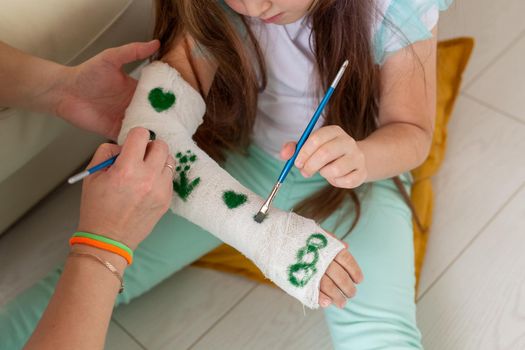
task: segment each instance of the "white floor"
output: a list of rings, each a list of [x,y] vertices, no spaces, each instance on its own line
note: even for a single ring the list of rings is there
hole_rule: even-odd
[[[522,61],[525,54],[525,1],[457,0],[451,10],[442,17],[440,31],[443,39],[467,34],[476,38],[477,46],[466,76],[463,90],[450,125],[448,155],[445,163],[435,180],[436,197],[434,226],[431,234],[418,297],[418,321],[423,334],[425,349],[525,349],[525,226],[525,66]],[[307,311],[305,317],[302,307],[278,290],[231,275],[190,267],[177,274],[129,305],[118,308],[114,314],[106,349],[330,349],[331,345],[322,313]],[[79,186],[59,189],[0,240],[0,305],[28,285],[29,281],[40,278],[67,254],[66,239],[75,225],[78,215]],[[50,232],[43,243],[28,250],[20,249],[30,236],[42,238],[42,232]]]

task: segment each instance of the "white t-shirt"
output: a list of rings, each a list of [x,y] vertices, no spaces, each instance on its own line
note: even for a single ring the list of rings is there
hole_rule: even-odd
[[[315,71],[315,57],[309,42],[311,26],[305,19],[286,25],[267,24],[257,19],[249,19],[248,22],[260,44],[267,67],[268,83],[266,89],[259,94],[257,113],[253,136],[253,143],[277,158],[282,147],[286,142],[298,140],[310,120],[325,92],[318,91],[319,83]],[[383,14],[392,13],[388,18],[395,23],[400,22],[397,28],[403,30],[406,23],[414,20],[413,16],[417,15],[417,26],[424,25],[426,33],[419,28],[405,32],[404,38],[392,34],[395,32],[384,27],[382,18],[374,23],[373,33],[376,56],[376,62],[380,64],[388,54],[396,51],[410,44],[406,42],[407,38],[412,42],[428,38],[428,31],[436,25],[439,15],[438,6],[426,0],[412,0],[410,8],[401,8],[392,0],[376,0],[378,10]],[[322,116],[316,126],[316,130],[324,124]]]

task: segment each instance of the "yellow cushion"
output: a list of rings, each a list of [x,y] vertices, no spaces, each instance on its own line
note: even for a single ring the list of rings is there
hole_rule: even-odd
[[[462,74],[467,64],[473,49],[474,42],[472,38],[460,38],[441,42],[438,45],[437,103],[436,122],[433,143],[429,156],[423,165],[412,171],[414,182],[411,197],[415,209],[425,230],[422,233],[414,223],[414,241],[416,277],[418,282],[425,254],[425,250],[432,218],[433,197],[431,177],[437,172],[445,156],[447,135],[447,124],[449,120],[460,88]],[[200,259],[194,265],[238,274],[265,283],[272,284],[262,274],[255,265],[230,246],[222,245]]]

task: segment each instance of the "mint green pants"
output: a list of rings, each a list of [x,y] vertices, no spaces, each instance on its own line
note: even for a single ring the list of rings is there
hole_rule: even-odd
[[[411,213],[390,179],[363,186],[358,190],[362,205],[362,215],[356,228],[345,238],[351,252],[361,267],[365,277],[364,282],[358,286],[356,295],[342,311],[334,307],[326,309],[326,317],[335,349],[421,349],[420,333],[416,325],[414,296],[415,280]],[[144,242],[136,250],[134,263],[125,273],[125,292],[118,297],[117,305],[130,302],[176,272],[219,245],[220,241],[213,236],[180,217],[167,213]],[[0,348],[12,350],[21,348],[32,332],[47,305],[62,270],[58,268],[47,277],[20,295],[0,310]],[[225,165],[226,170],[244,185],[260,195],[266,197],[284,164],[255,147],[250,147],[250,156],[230,155]],[[273,205],[288,211],[299,201],[327,184],[323,178],[318,175],[305,180],[297,170],[293,168]],[[353,205],[349,201],[321,225],[342,238],[351,226],[354,218],[349,212]],[[406,189],[410,191],[411,182],[409,174],[403,174],[402,179]],[[335,229],[338,221],[343,222]]]

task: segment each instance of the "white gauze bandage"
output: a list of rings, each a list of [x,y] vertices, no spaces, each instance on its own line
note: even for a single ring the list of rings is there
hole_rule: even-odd
[[[281,288],[310,308],[317,308],[321,278],[335,257],[344,247],[342,243],[329,235],[312,220],[273,208],[262,223],[255,222],[254,217],[264,203],[262,199],[244,187],[224,170],[194,143],[192,137],[201,123],[205,110],[205,104],[202,98],[180,75],[176,70],[161,62],[155,62],[144,68],[136,91],[125,117],[118,143],[123,143],[129,131],[135,127],[144,127],[156,133],[157,138],[166,142],[177,163],[173,188],[174,192],[171,209],[177,214],[200,226],[242,253],[256,264],[266,276]]]

